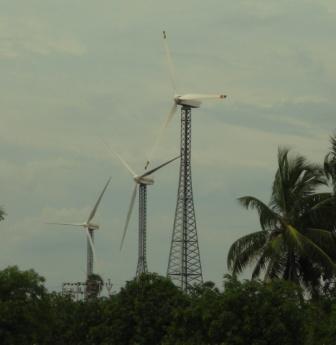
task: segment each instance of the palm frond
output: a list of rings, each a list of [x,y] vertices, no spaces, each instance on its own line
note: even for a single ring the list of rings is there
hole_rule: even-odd
[[[324,170],[327,178],[332,181],[334,192],[335,195],[336,193],[336,132],[334,135],[330,137],[330,141],[331,145],[330,152],[325,156],[324,165]]]
[[[290,224],[287,224],[285,228],[286,232],[285,233],[286,238],[290,248],[293,250],[293,248],[300,248],[301,251],[303,249],[303,245],[301,241],[300,233],[295,227]]]
[[[296,198],[301,196],[303,197],[311,194],[315,192],[316,188],[327,185],[327,181],[324,175],[324,171],[320,166],[313,164],[306,164],[306,166],[302,168],[302,172],[300,176],[295,180],[291,181],[292,185],[291,194]]]
[[[253,261],[255,257],[260,251],[263,247],[266,242],[268,234],[264,231],[259,231],[247,235],[242,237],[233,243],[230,248],[227,259],[227,265],[229,269],[234,273],[240,273],[247,265]]]
[[[241,205],[247,209],[256,209],[259,215],[260,224],[263,230],[267,230],[271,228],[273,228],[281,221],[278,214],[274,212],[271,208],[258,199],[254,197],[250,196],[246,196],[238,199]]]
[[[268,265],[269,268],[270,261],[271,263],[274,259],[274,258],[281,255],[282,247],[283,243],[281,234],[278,234],[271,239],[270,239],[264,247],[262,253],[259,258],[252,272],[252,279],[254,279],[260,276],[261,272],[265,270]]]
[[[324,251],[329,257],[333,257],[336,253],[336,242],[335,235],[331,231],[323,229],[315,228],[307,228],[305,232],[304,236],[308,238],[312,241]]]
[[[300,271],[300,282],[303,287],[312,295],[317,295],[319,292],[321,284],[320,285],[321,279],[320,281],[323,270],[320,265],[318,265],[314,262],[312,262],[309,258],[305,257],[301,257],[299,261]]]
[[[333,154],[329,152],[325,157],[324,162],[324,169],[326,176],[328,179],[332,179],[335,178],[336,166],[336,159],[333,155]]]
[[[285,147],[279,147],[278,152],[278,167],[273,184],[272,192],[271,205],[279,211],[284,212],[286,211],[287,200],[286,189],[286,183],[288,172],[287,174],[288,168],[288,160],[289,148]]]
[[[328,207],[335,206],[336,198],[336,196],[334,196],[330,193],[328,192],[324,192],[326,193],[318,193],[310,195],[306,197],[301,201],[301,205],[303,204],[306,206],[304,211],[305,211],[304,215],[309,213],[310,212],[316,211],[323,208]]]
[[[303,198],[296,203],[296,208],[295,213],[300,216],[297,218],[297,222],[300,223],[302,228],[307,228],[311,227],[322,228],[330,231],[336,228],[336,223],[336,196],[330,193],[317,193],[310,196]]]
[[[331,148],[331,152],[335,157],[336,159],[336,131],[333,136],[330,137]]]
[[[282,252],[277,255],[273,256],[268,265],[265,273],[264,280],[267,281],[274,279],[276,279],[283,278],[284,272],[286,266],[287,260],[287,255],[288,251],[283,248]]]
[[[329,268],[336,272],[336,266],[335,264],[328,254],[311,239],[307,236],[305,236],[298,231],[295,227],[289,225],[288,229],[292,239],[294,239],[297,244],[297,249],[300,254],[304,256],[309,257],[312,261],[316,261],[321,263],[325,265]]]
[[[316,164],[313,164],[307,161],[305,157],[298,155],[289,157],[289,150],[279,148],[278,157],[278,168],[273,185],[272,196],[270,204],[272,208],[280,211],[284,214],[290,213],[293,208],[293,204],[303,197],[314,193],[316,188],[322,185],[326,185],[327,183],[322,167]]]

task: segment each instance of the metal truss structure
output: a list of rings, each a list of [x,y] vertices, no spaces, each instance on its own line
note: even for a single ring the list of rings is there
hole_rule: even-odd
[[[146,239],[147,225],[146,221],[147,217],[147,185],[144,184],[140,184],[139,187],[139,230],[138,253],[138,260],[136,274],[137,277],[142,274],[148,271],[147,265],[146,250]]]
[[[194,207],[192,186],[191,165],[191,109],[188,105],[181,108],[181,146],[180,171],[178,191],[173,232],[169,257],[167,276],[178,286],[187,293],[193,285],[202,283],[203,281],[199,247],[198,240]]]
[[[81,300],[88,299],[90,292],[88,294],[88,290],[92,289],[92,285],[88,280],[85,282],[64,282],[62,285],[62,292],[61,292],[63,296],[67,296],[74,300],[78,301]],[[106,290],[108,295],[108,296],[112,296],[112,294],[116,291],[112,291],[113,285],[110,278],[109,278],[105,283],[101,284],[102,283],[97,281],[99,294],[95,297],[99,297],[103,289],[104,286]],[[94,287],[93,290],[97,290],[97,287]]]

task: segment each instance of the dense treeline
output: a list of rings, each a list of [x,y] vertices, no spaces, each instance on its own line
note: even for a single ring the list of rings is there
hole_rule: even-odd
[[[117,293],[108,298],[100,298],[89,301],[75,301],[55,293],[48,293],[44,286],[44,279],[32,270],[28,271],[21,271],[16,267],[9,267],[0,272],[0,341],[1,345],[64,344],[70,345],[117,344],[141,344],[145,345],[176,344],[279,345],[334,345],[336,337],[336,294],[331,290],[317,298],[307,299],[299,286],[284,280],[274,280],[268,283],[257,280],[240,282],[233,276],[225,276],[223,289],[218,289],[210,281],[196,288],[188,295],[183,293],[167,279],[154,274],[143,275],[137,280],[130,281]]]

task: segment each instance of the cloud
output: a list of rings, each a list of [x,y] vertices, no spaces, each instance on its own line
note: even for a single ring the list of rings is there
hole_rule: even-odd
[[[12,59],[20,57],[26,57],[30,55],[35,55],[46,56],[56,54],[74,56],[80,56],[86,53],[86,47],[74,37],[52,33],[48,25],[38,17],[26,17],[6,16],[2,15],[0,18],[0,30],[2,34],[0,37],[0,58],[7,59]]]

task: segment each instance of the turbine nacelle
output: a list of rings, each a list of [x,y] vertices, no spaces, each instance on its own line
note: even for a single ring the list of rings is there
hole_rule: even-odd
[[[83,225],[84,227],[84,228],[90,229],[88,230],[97,230],[99,229],[99,225],[97,224],[92,223],[88,223]]]
[[[133,178],[135,179],[134,180],[137,184],[152,185],[154,184],[154,179],[150,177],[144,176],[137,176]]]
[[[174,101],[176,105],[180,105],[189,107],[194,108],[199,108],[201,105],[203,100],[218,100],[225,99],[227,96],[223,94],[186,94],[184,95],[175,95],[174,97]]]
[[[201,104],[201,101],[197,100],[186,100],[181,96],[178,95],[174,97],[175,104],[178,105],[185,106],[193,108],[199,108]]]

